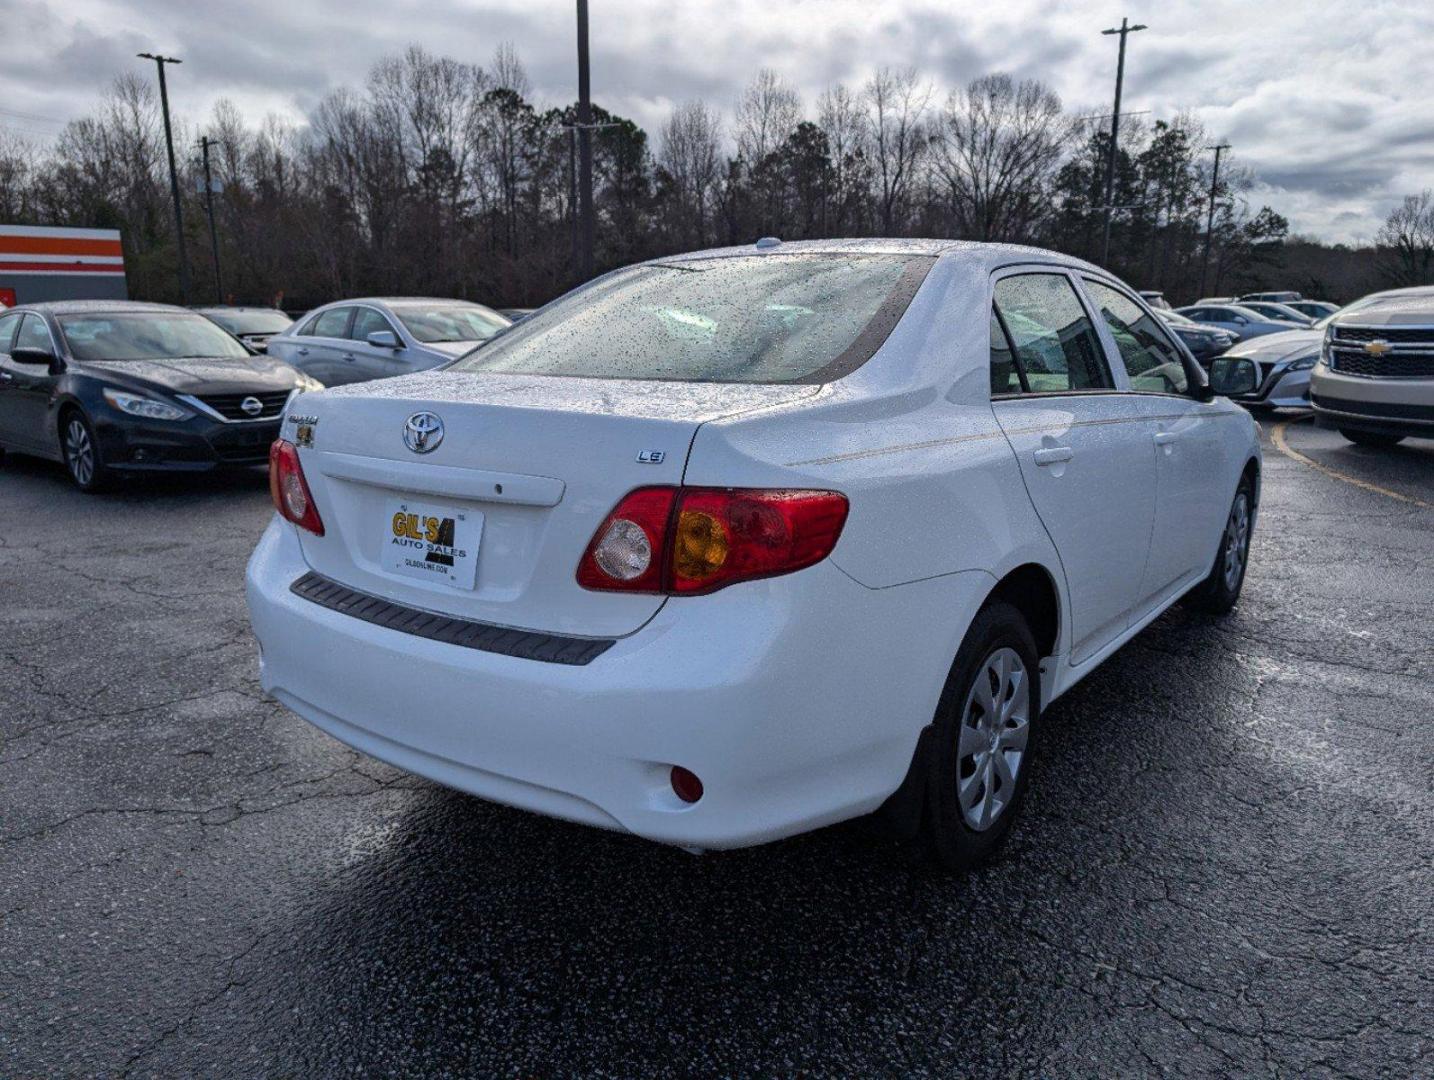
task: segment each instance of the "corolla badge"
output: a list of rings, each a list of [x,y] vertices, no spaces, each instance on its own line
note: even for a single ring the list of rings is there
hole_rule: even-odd
[[[404,444],[414,453],[425,454],[435,450],[442,442],[444,435],[444,426],[440,417],[430,412],[419,412],[410,416],[405,423],[403,433]]]

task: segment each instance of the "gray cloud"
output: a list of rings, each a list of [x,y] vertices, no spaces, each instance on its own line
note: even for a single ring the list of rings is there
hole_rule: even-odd
[[[1235,142],[1233,162],[1253,169],[1260,181],[1252,195],[1290,217],[1297,230],[1339,240],[1369,235],[1403,193],[1434,185],[1434,123],[1426,119],[1425,99],[1433,74],[1434,6],[1415,0],[1352,7],[1344,0],[1304,0],[1299,9],[1209,0],[1172,0],[1130,13],[1151,27],[1130,40],[1125,107],[1161,118],[1192,110],[1214,138]],[[298,120],[333,88],[360,85],[373,62],[412,43],[457,58],[486,64],[498,43],[511,40],[526,61],[540,103],[559,104],[575,97],[572,0],[6,0],[6,38],[28,47],[9,49],[0,73],[0,123],[42,141],[64,121],[87,113],[116,74],[142,70],[133,53],[153,49],[180,54],[186,63],[172,75],[176,111],[196,124],[220,97],[231,97],[255,122],[272,110]],[[702,98],[725,113],[756,69],[771,66],[798,86],[810,111],[822,89],[838,80],[860,85],[880,65],[915,65],[934,83],[937,102],[951,88],[994,70],[1043,79],[1074,109],[1108,110],[1115,63],[1115,41],[1099,33],[1114,20],[1105,4],[1017,0],[982,8],[936,0],[784,0],[610,0],[592,5],[594,97],[654,131],[677,101]]]

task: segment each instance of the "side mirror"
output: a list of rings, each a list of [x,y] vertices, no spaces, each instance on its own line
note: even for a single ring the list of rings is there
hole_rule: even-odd
[[[394,331],[382,330],[369,333],[366,340],[369,345],[377,348],[400,349],[402,345]]]
[[[1258,371],[1254,362],[1246,358],[1218,357],[1212,362],[1210,370],[1210,385],[1213,393],[1229,397],[1239,396],[1254,392],[1258,386]]]
[[[9,354],[13,362],[21,364],[52,367],[56,365],[57,359],[51,352],[45,349],[28,347],[17,347]]]

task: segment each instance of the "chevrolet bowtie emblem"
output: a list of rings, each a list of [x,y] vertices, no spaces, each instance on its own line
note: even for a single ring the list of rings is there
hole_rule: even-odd
[[[1391,351],[1392,346],[1386,341],[1381,339],[1377,339],[1369,342],[1364,345],[1364,351],[1371,356],[1380,357],[1385,355]]]

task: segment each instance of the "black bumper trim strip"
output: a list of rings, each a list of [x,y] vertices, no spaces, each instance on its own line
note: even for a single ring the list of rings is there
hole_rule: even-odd
[[[575,666],[585,666],[616,643],[613,639],[591,639],[527,631],[445,616],[407,607],[342,585],[312,571],[294,581],[290,587],[292,593],[328,609],[392,630],[461,647],[524,659]]]

